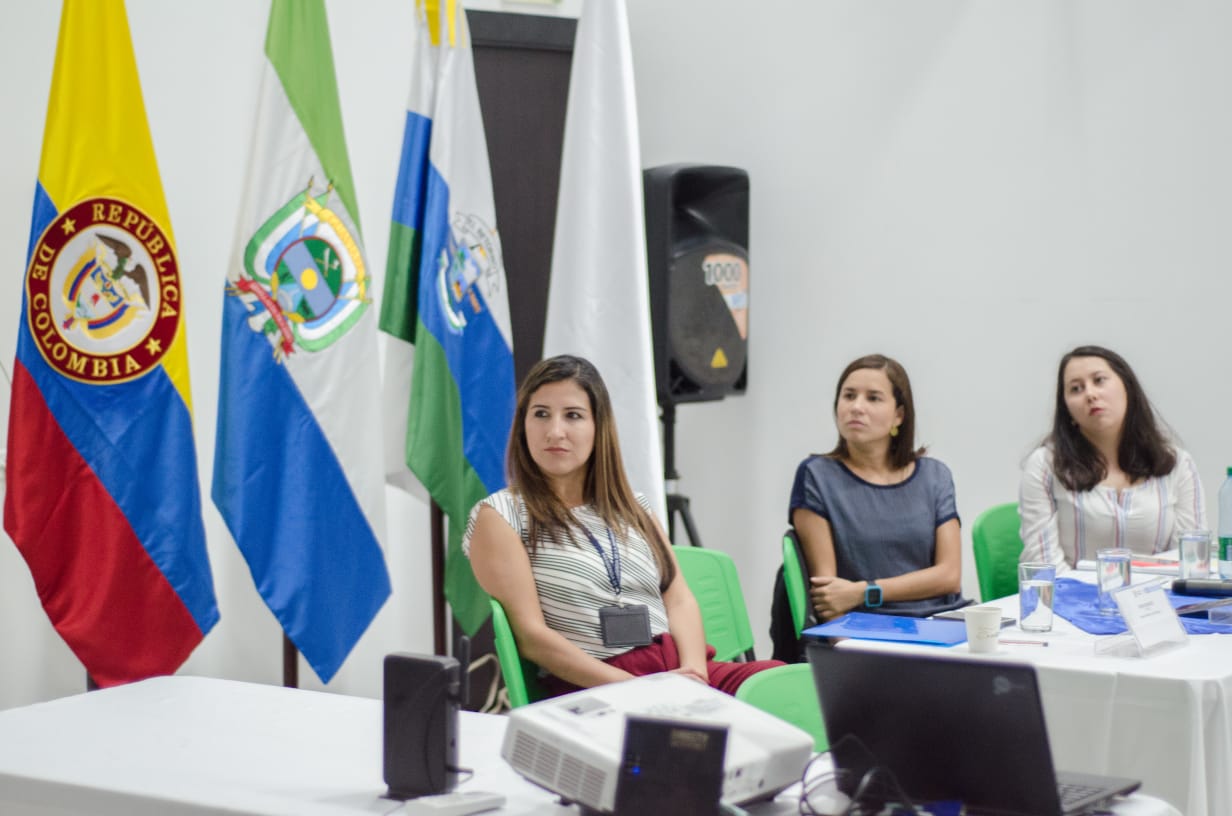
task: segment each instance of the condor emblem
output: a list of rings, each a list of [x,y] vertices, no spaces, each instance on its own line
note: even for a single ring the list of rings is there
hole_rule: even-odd
[[[151,217],[132,205],[114,198],[92,198],[79,202],[58,216],[43,233],[33,250],[26,277],[27,319],[35,343],[46,362],[59,373],[74,380],[94,384],[112,384],[139,378],[158,364],[175,337],[179,322],[181,293],[178,266],[168,235]]]

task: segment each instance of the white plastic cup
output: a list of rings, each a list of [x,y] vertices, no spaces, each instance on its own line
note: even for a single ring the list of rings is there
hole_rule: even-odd
[[[984,605],[968,607],[964,610],[964,615],[969,651],[973,653],[989,653],[997,650],[999,636],[1001,631],[1002,611],[998,606]]]

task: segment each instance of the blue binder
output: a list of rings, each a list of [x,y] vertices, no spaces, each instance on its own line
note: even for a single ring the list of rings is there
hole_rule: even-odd
[[[951,646],[967,641],[965,623],[961,621],[928,619],[858,612],[851,612],[834,620],[805,629],[802,633],[803,637],[818,638],[852,638],[870,640],[905,642],[944,646]]]

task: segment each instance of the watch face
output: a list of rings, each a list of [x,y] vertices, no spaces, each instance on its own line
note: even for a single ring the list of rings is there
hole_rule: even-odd
[[[865,594],[865,605],[871,607],[877,607],[881,605],[882,601],[882,591],[879,585],[873,584],[866,587]]]

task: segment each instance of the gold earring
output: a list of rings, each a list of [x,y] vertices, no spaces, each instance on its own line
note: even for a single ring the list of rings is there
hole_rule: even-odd
[[[899,430],[898,426],[893,426],[889,432],[891,437],[897,437]]]

